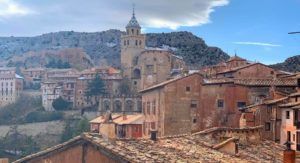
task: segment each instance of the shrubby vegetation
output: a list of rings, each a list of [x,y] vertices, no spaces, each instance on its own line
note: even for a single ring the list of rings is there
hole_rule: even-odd
[[[42,107],[41,98],[27,96],[25,95],[21,95],[19,99],[13,104],[8,105],[4,107],[0,108],[0,125],[5,125],[18,124],[36,122],[44,122],[63,119],[63,113],[59,112],[48,112],[44,111],[44,108]]]
[[[63,62],[61,59],[57,60],[52,59],[54,60],[49,61],[49,63],[45,65],[47,69],[48,68],[59,68],[57,69],[71,68],[71,65],[67,62]]]
[[[64,131],[61,138],[61,142],[64,142],[72,138],[81,134],[81,133],[89,131],[89,121],[85,118],[81,118],[83,119],[71,120],[72,119],[67,120],[65,126]]]
[[[13,155],[17,156],[17,158],[23,157],[27,155],[31,154],[40,150],[40,148],[39,146],[34,140],[31,136],[27,136],[22,134],[17,131],[17,126],[13,126],[4,138],[0,138],[0,153],[4,154],[5,153],[9,153]],[[1,158],[1,154],[0,156]]]
[[[106,90],[104,81],[101,78],[99,74],[96,74],[96,77],[90,82],[89,82],[86,90],[85,95],[89,97],[99,96],[100,95],[106,94]]]
[[[33,111],[26,115],[25,119],[25,123],[42,122],[58,120],[62,120],[64,116],[62,112],[53,112],[37,111]]]
[[[65,100],[61,97],[60,97],[56,99],[55,99],[52,104],[53,108],[57,111],[69,110],[71,106],[71,103]]]
[[[119,92],[121,95],[125,95],[132,94],[132,90],[130,82],[131,81],[127,78],[123,78],[118,88]]]

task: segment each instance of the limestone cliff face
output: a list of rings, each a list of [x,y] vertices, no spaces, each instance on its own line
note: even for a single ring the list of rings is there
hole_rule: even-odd
[[[272,65],[270,66],[276,69],[282,70],[290,72],[299,72],[300,70],[300,55],[297,55],[286,59],[284,62]]]
[[[108,30],[108,31],[89,33],[84,32],[62,31],[64,32],[49,33],[34,37],[0,37],[0,58],[8,61],[16,56],[26,56],[23,54],[29,54],[33,52],[42,53],[45,51],[60,51],[59,53],[63,54],[61,50],[71,48],[81,48],[91,59],[95,65],[105,65],[120,66],[120,40],[122,31],[118,30]],[[167,33],[147,34],[146,41],[147,47],[154,47],[167,48],[175,51],[177,55],[183,56],[188,65],[200,67],[199,66],[211,65],[217,63],[230,57],[220,49],[216,47],[208,47],[203,40],[189,32],[173,32],[171,33]]]
[[[70,66],[79,70],[85,69],[89,68],[93,66],[93,62],[90,57],[90,56],[86,54],[82,48],[65,48],[67,49],[54,50],[50,50],[32,51],[25,53],[21,55],[16,55],[9,59],[8,61],[8,65],[11,66],[17,66],[29,68],[30,67],[46,67],[46,65],[50,62],[54,60],[60,60],[63,62],[67,62],[71,65]]]

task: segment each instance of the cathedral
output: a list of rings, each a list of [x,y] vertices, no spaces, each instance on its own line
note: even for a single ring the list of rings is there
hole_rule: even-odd
[[[123,76],[127,78],[131,81],[132,86],[135,91],[139,91],[151,86],[158,84],[171,78],[175,74],[171,72],[181,72],[185,68],[185,64],[182,58],[174,55],[172,51],[160,48],[152,48],[146,47],[146,35],[141,33],[141,27],[138,22],[136,18],[134,10],[131,19],[126,27],[126,34],[121,36],[121,63],[123,72]]]

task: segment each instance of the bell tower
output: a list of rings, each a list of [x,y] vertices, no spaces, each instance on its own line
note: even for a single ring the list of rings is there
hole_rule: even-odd
[[[123,76],[124,76],[130,79],[136,79],[140,78],[140,75],[134,75],[134,71],[140,71],[133,68],[137,65],[138,57],[141,53],[141,52],[145,50],[145,35],[141,34],[141,28],[135,16],[135,10],[133,6],[133,11],[131,19],[129,22],[126,27],[126,34],[121,35],[121,63],[123,71]]]

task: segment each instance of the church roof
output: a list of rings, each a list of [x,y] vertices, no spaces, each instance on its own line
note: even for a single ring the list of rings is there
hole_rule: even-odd
[[[126,28],[141,28],[135,16],[135,13],[133,8],[133,13],[131,19],[127,25]]]

